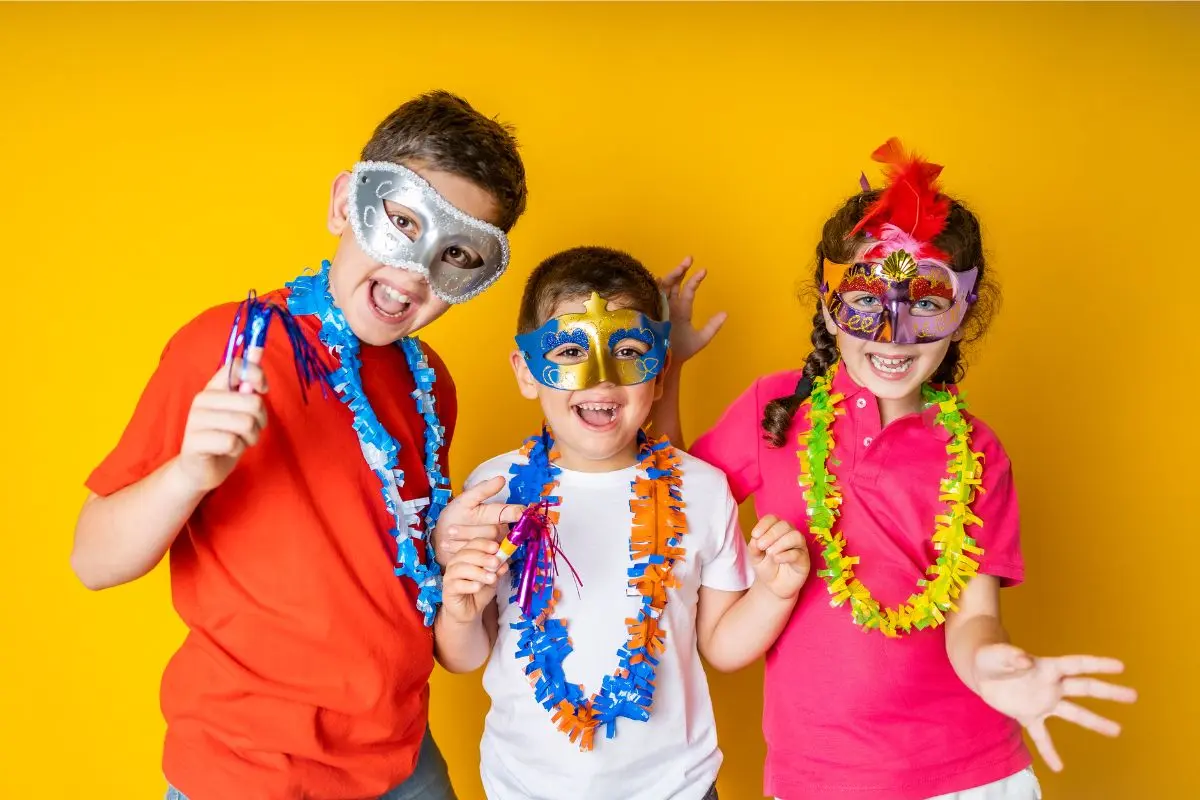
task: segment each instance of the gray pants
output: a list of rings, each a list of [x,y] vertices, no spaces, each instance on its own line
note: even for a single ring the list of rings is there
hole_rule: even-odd
[[[403,783],[384,794],[378,800],[457,800],[451,784],[446,763],[429,730],[427,729],[420,748],[414,772]],[[165,800],[188,800],[187,796],[169,785]]]

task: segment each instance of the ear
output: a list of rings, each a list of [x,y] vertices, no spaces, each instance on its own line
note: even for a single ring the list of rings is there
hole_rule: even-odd
[[[348,216],[348,195],[351,184],[351,176],[349,172],[343,171],[336,176],[331,187],[330,203],[328,211],[327,226],[331,234],[340,237],[345,230],[349,223]]]
[[[662,398],[665,388],[665,382],[668,371],[672,368],[673,357],[672,352],[668,350],[663,367],[655,377],[654,382],[655,382],[654,389],[653,402],[657,403]]]
[[[510,355],[510,362],[521,394],[525,399],[534,400],[539,400],[538,387],[542,385],[535,379],[528,367],[522,354],[519,350],[513,350]]]
[[[836,337],[838,333],[838,329],[827,309],[823,302],[821,308],[826,331],[832,336]]]

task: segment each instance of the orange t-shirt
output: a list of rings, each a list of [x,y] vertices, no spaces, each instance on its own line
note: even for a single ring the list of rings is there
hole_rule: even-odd
[[[170,560],[173,603],[190,632],[162,676],[161,705],[167,724],[163,766],[167,779],[192,800],[355,800],[378,797],[412,774],[427,721],[429,676],[433,667],[432,637],[415,608],[415,585],[394,575],[395,547],[379,481],[364,461],[348,409],[333,392],[310,386],[307,406],[301,397],[288,338],[279,324],[272,326],[262,364],[269,382],[267,427],[224,484],[206,496],[172,546]],[[190,403],[219,367],[237,306],[230,304],[204,312],[172,337],[117,447],[91,475],[87,487],[103,497],[139,480],[179,453]],[[411,395],[415,385],[400,348],[362,346],[362,383],[377,417],[400,444],[404,500],[429,496],[423,463],[424,422]],[[426,346],[429,363],[436,371],[436,407],[446,431],[443,466],[457,411],[453,383],[441,360]],[[325,355],[315,316],[298,317],[307,338]],[[286,289],[263,298],[286,304]]]

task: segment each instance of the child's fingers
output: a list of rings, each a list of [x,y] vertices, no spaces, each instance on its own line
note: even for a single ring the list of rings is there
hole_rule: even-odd
[[[1034,665],[1032,658],[1022,649],[1013,645],[1005,643],[997,643],[980,648],[976,656],[976,674],[981,678],[1002,678],[1030,668]]]
[[[471,581],[481,585],[493,585],[498,579],[496,572],[484,566],[471,562],[457,560],[447,571],[444,581],[452,579],[456,581]]]
[[[236,412],[254,415],[266,408],[262,398],[254,395],[247,396],[222,390],[207,390],[200,393],[193,399],[192,410],[203,408],[208,409]]]
[[[478,484],[463,491],[455,500],[462,506],[473,507],[485,502],[504,488],[507,482],[504,476],[500,475]]]
[[[501,561],[496,555],[471,546],[475,543],[469,543],[456,554],[448,569],[466,569],[470,567],[475,567],[494,573],[501,565]]]
[[[683,301],[688,304],[693,303],[697,291],[700,285],[707,276],[707,269],[701,268],[691,275],[689,279],[684,284],[680,293]]]
[[[194,431],[214,431],[234,434],[239,437],[248,445],[253,445],[257,443],[261,428],[259,417],[254,415],[237,412],[208,409],[201,408],[194,411],[189,416],[188,427]]]
[[[449,537],[455,540],[486,540],[497,546],[493,550],[498,549],[498,542],[504,539],[508,532],[508,527],[504,525],[480,525],[454,524],[448,530]]]
[[[1061,700],[1054,709],[1053,715],[1105,736],[1114,737],[1119,735],[1121,727],[1118,723],[1069,701]]]
[[[716,336],[720,329],[726,321],[728,317],[727,312],[719,312],[712,317],[708,321],[700,331],[700,337],[703,342],[708,343]]]
[[[786,552],[792,552],[805,547],[803,535],[794,528],[788,525],[786,530],[779,534],[775,541],[767,547],[766,553],[773,556],[781,555]]]
[[[790,545],[771,555],[777,564],[793,564],[808,560],[808,554],[807,549],[802,537],[798,536],[799,542],[795,545]]]
[[[763,552],[778,552],[772,549],[780,540],[795,529],[789,522],[777,519],[772,525],[764,530],[754,540],[755,545]]]
[[[259,365],[248,362],[237,372],[239,383],[239,392],[244,393],[252,392],[260,394],[265,394],[268,388],[264,371]]]
[[[223,456],[235,458],[240,457],[247,447],[246,442],[236,434],[225,431],[208,429],[191,432],[187,437],[184,449],[198,455],[207,456]]]
[[[260,346],[252,346],[247,348],[245,361],[250,365],[257,366],[261,365],[264,352],[264,348]]]
[[[478,594],[485,587],[481,583],[471,580],[459,578],[452,578],[448,576],[443,580],[443,594],[444,598],[448,598],[456,596],[470,596]]]
[[[675,291],[683,277],[691,266],[692,262],[691,256],[687,256],[660,281],[660,288],[666,293],[671,294]]]
[[[779,522],[779,518],[774,515],[766,515],[758,520],[750,534],[751,540],[755,542],[773,526]]]
[[[1056,750],[1043,722],[1039,721],[1028,725],[1027,730],[1040,755],[1053,772],[1060,772],[1063,767],[1063,763]]]
[[[1070,697],[1090,697],[1124,703],[1134,703],[1137,699],[1137,691],[1132,688],[1114,684],[1088,677],[1067,677],[1062,682],[1062,690],[1064,695]]]
[[[1111,658],[1082,655],[1072,655],[1053,658],[1052,662],[1059,673],[1066,676],[1079,675],[1091,673],[1108,674],[1121,674],[1124,670],[1124,664],[1119,660]]]

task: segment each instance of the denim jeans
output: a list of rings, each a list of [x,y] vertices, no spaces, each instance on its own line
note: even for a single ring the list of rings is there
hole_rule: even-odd
[[[428,728],[422,741],[416,766],[412,775],[401,784],[380,797],[379,800],[458,800],[451,785],[446,763]],[[187,796],[169,785],[165,800],[188,800]]]

